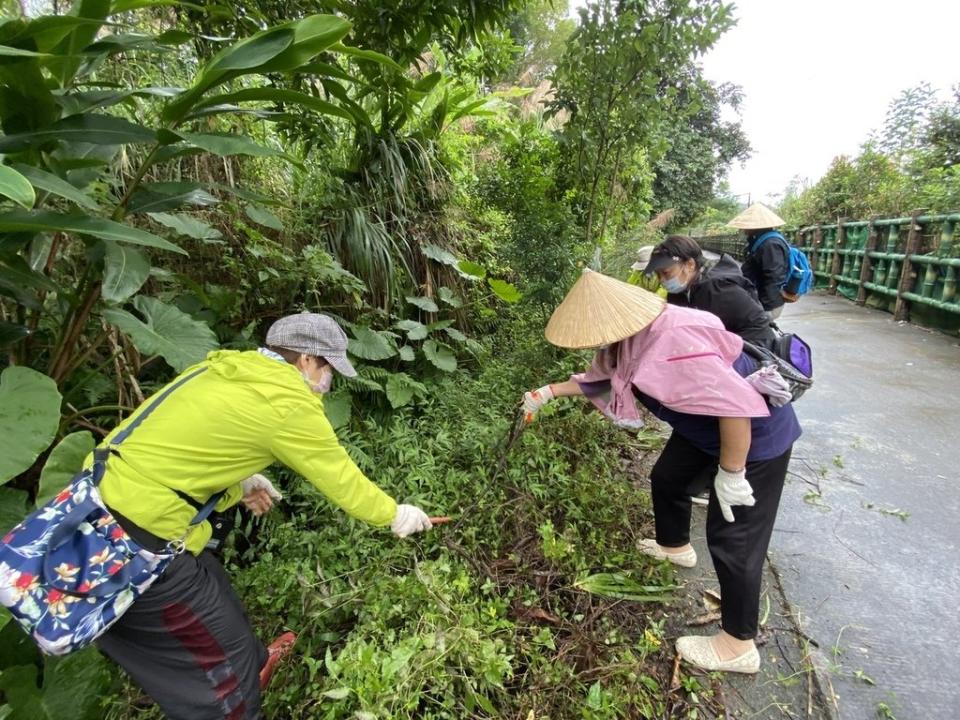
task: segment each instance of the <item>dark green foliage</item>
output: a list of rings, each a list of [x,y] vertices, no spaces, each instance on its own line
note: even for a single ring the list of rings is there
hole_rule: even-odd
[[[685,0],[652,3],[629,0],[600,0],[581,9],[581,21],[552,77],[556,92],[550,103],[550,112],[566,118],[562,133],[564,173],[571,189],[576,192],[575,205],[588,244],[604,237],[623,171],[635,163],[637,150],[645,149],[647,163],[660,156],[665,148],[654,146],[662,123],[675,119],[672,113],[679,92],[670,81],[697,54],[709,48],[732,22],[730,7],[717,0],[696,3]],[[625,197],[633,197],[636,189],[626,185]]]
[[[560,300],[591,249],[582,243],[577,222],[564,195],[562,184],[558,176],[561,159],[561,144],[535,121],[529,121],[499,136],[499,157],[483,169],[477,189],[486,202],[513,218],[508,243],[499,250],[500,256],[518,275],[529,299],[539,304],[551,306]]]
[[[698,68],[692,65],[681,76],[675,86],[678,91],[676,101],[678,120],[664,125],[662,132],[667,149],[654,165],[655,179],[653,185],[655,210],[676,209],[672,222],[676,225],[684,225],[704,211],[727,170],[733,162],[744,162],[750,155],[750,145],[739,123],[724,121],[722,115],[724,108],[737,110],[742,98],[739,88],[730,84],[714,84],[703,78]]]

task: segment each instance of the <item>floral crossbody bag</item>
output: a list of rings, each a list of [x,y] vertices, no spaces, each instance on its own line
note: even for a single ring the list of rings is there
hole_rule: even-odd
[[[175,390],[207,369],[202,368],[173,383],[143,412],[107,445],[96,448],[92,466],[79,472],[65,489],[42,507],[33,512],[3,537],[0,547],[0,602],[46,654],[63,655],[88,645],[108,629],[161,575],[172,560],[184,551],[184,541],[188,533],[210,515],[223,493],[213,495],[198,512],[181,538],[171,541],[159,552],[148,550],[128,535],[104,504],[98,489],[110,455],[119,455],[117,447]]]

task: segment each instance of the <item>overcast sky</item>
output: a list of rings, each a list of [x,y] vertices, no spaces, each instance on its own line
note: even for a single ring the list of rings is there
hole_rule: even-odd
[[[743,168],[734,166],[729,177],[733,194],[751,194],[753,202],[781,192],[795,175],[817,181],[837,154],[855,154],[872,129],[882,126],[888,104],[900,91],[926,81],[945,94],[960,78],[960,2],[951,0],[735,0],[737,23],[701,61],[707,78],[719,82],[732,82],[743,87],[742,125],[755,151]],[[581,6],[584,0],[575,0],[570,5]]]

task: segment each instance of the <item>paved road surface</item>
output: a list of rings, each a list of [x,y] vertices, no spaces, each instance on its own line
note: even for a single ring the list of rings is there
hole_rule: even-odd
[[[772,559],[781,573],[789,601],[802,612],[804,630],[818,643],[834,689],[837,715],[842,720],[895,717],[899,720],[932,720],[960,718],[960,444],[960,339],[894,322],[889,314],[862,308],[842,298],[814,294],[787,308],[779,325],[804,337],[814,349],[815,386],[795,407],[806,432],[796,446],[792,466],[771,548]],[[889,707],[891,715],[883,715],[881,703]]]

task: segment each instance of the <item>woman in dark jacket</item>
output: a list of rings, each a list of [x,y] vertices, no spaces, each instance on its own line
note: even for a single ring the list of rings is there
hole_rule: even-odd
[[[767,313],[759,302],[754,285],[744,277],[737,262],[725,253],[714,266],[706,269],[704,255],[698,244],[691,237],[674,235],[668,237],[653,250],[646,272],[655,272],[666,290],[668,303],[706,311],[716,315],[727,330],[758,346],[773,349],[776,336]]]

